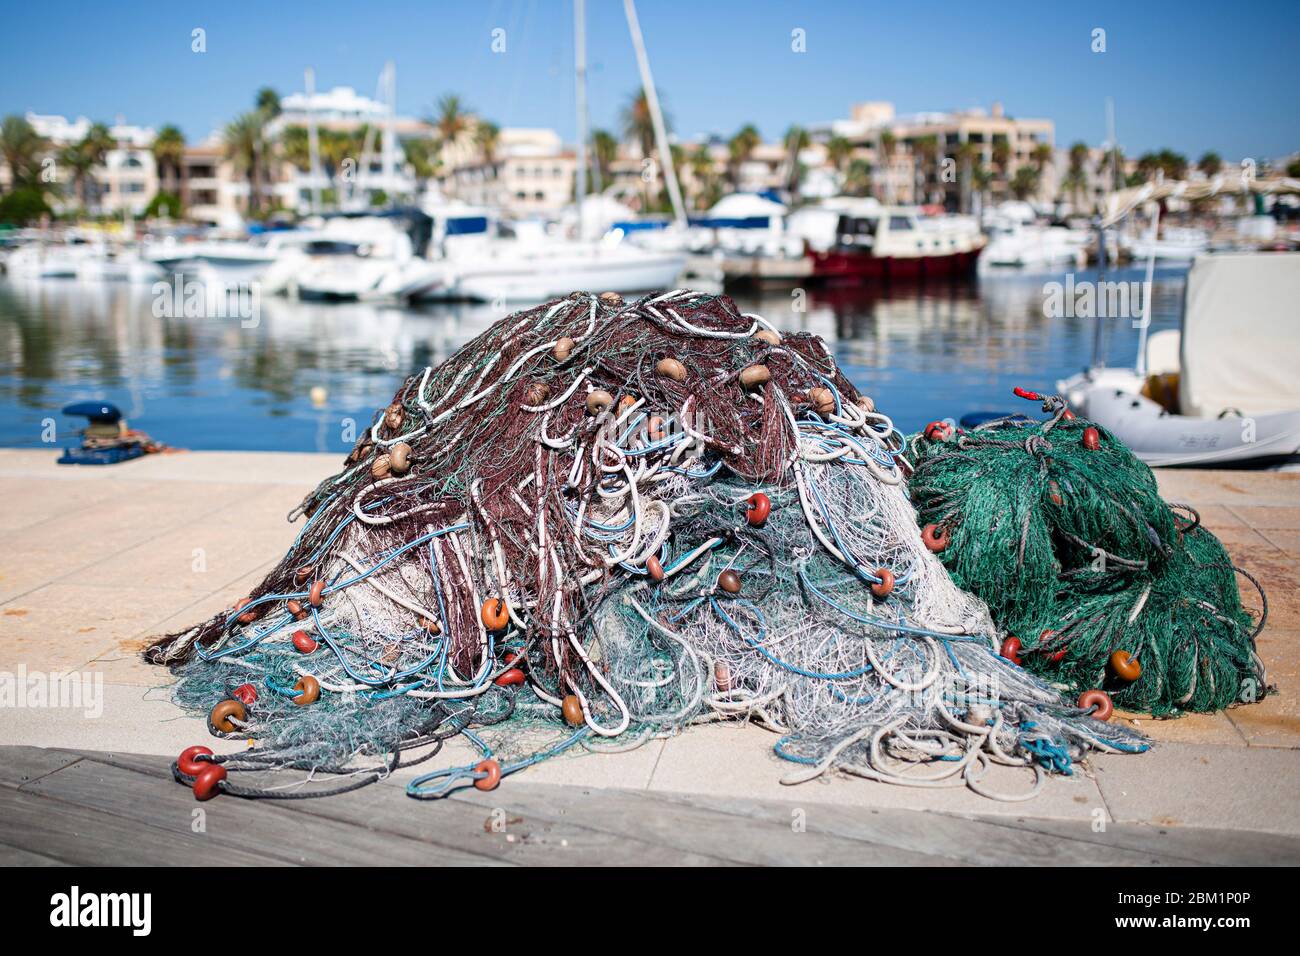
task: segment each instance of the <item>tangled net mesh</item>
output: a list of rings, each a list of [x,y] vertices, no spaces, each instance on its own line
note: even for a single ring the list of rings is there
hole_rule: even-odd
[[[1039,423],[1016,417],[992,421],[961,434],[935,424],[909,442],[915,472],[908,484],[921,521],[948,532],[951,541],[941,555],[954,580],[986,601],[997,624],[1018,639],[1025,667],[1067,688],[1107,687],[1117,705],[1166,717],[1184,711],[1206,711],[1257,700],[1270,690],[1254,643],[1267,618],[1267,600],[1258,581],[1233,563],[1215,536],[1202,527],[1194,508],[1164,502],[1151,469],[1104,429],[1069,413],[1063,398],[1018,390],[1052,415]],[[1257,620],[1243,608],[1237,575],[1258,589],[1262,606]]]
[[[740,313],[729,298],[679,290],[625,303],[617,296],[580,293],[502,319],[445,362],[408,378],[347,458],[343,472],[322,482],[290,517],[308,519],[285,557],[246,600],[224,614],[153,644],[145,656],[177,670],[177,700],[199,711],[236,696],[252,702],[212,712],[212,733],[257,739],[254,751],[177,763],[176,777],[187,784],[214,763],[231,772],[278,768],[349,774],[342,787],[256,787],[243,774],[218,781],[220,790],[247,796],[312,796],[358,786],[438,752],[444,740],[461,734],[484,754],[477,764],[439,769],[411,780],[410,795],[436,798],[464,786],[494,787],[499,778],[568,749],[622,750],[704,720],[746,717],[780,733],[775,751],[796,765],[783,782],[808,780],[832,768],[916,787],[966,786],[1007,800],[1032,797],[1049,771],[1066,772],[1088,752],[1145,750],[1142,737],[1062,698],[1055,689],[998,655],[998,634],[983,603],[958,588],[921,538],[898,463],[905,438],[840,372],[822,340],[807,334],[780,335],[761,317]],[[1033,785],[1013,796],[993,793],[981,780],[992,762],[1032,769]]]

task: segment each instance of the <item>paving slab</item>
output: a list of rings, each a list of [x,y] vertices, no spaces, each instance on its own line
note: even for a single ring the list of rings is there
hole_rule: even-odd
[[[1167,743],[1134,760],[1121,755],[1105,755],[1095,758],[1096,780],[1112,817],[1118,822],[1151,822],[1166,826],[1191,826],[1254,830],[1300,835],[1300,750],[1273,748],[1247,748]]]

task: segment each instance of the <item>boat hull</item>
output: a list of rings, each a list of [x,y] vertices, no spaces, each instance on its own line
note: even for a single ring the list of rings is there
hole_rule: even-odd
[[[918,281],[968,277],[974,273],[981,250],[973,250],[937,255],[903,256],[876,256],[860,251],[833,249],[825,252],[813,251],[809,253],[813,261],[812,278],[824,281]]]
[[[1143,396],[1112,389],[1095,389],[1087,395],[1087,417],[1109,431],[1143,461],[1152,466],[1218,466],[1265,462],[1300,455],[1300,410],[1239,417],[1234,415],[1217,418],[1204,418],[1169,414],[1161,406]]]

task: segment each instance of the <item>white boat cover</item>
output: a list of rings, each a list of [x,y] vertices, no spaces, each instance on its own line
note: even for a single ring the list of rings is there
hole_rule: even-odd
[[[1239,409],[1245,416],[1300,409],[1300,253],[1249,253],[1199,256],[1193,263],[1187,281],[1181,353],[1180,410],[1184,415],[1214,417],[1225,409]]]

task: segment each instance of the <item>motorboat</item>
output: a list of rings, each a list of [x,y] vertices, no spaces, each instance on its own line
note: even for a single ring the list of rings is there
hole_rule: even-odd
[[[987,219],[984,225],[990,240],[980,257],[978,269],[982,272],[1002,268],[1012,268],[1026,270],[1045,270],[1080,265],[1086,261],[1086,248],[1089,237],[1085,231],[1054,225],[1044,225],[1018,217],[993,216]]]
[[[75,278],[82,263],[95,255],[98,247],[103,245],[76,233],[67,235],[56,241],[41,239],[24,244],[13,250],[6,259],[6,270],[12,276],[19,278],[53,279],[62,278]]]
[[[157,263],[145,257],[137,246],[129,244],[106,245],[79,259],[75,276],[80,280],[94,282],[120,282],[143,283],[153,282],[162,276],[162,269]]]
[[[282,285],[301,299],[375,301],[411,300],[425,290],[444,284],[446,271],[418,254],[418,236],[413,235],[424,220],[416,215],[376,215],[356,217],[346,216],[327,219],[322,229],[271,269],[267,274],[273,284]]]
[[[1166,227],[1159,229],[1149,228],[1135,236],[1125,234],[1120,236],[1120,246],[1136,260],[1153,257],[1159,262],[1189,262],[1209,249],[1209,235],[1204,230],[1186,227]]]
[[[143,256],[169,275],[181,274],[217,289],[231,289],[246,288],[255,282],[261,283],[272,267],[283,257],[299,251],[316,236],[313,230],[278,230],[261,234],[247,240],[220,239],[183,242],[172,239],[147,249]],[[272,293],[280,289],[263,288],[263,292]]]
[[[919,208],[883,205],[875,200],[838,197],[791,213],[788,224],[790,231],[804,240],[813,265],[812,279],[825,281],[908,280],[971,275],[986,241],[976,220],[962,216],[926,216]]]
[[[1106,428],[1144,461],[1153,466],[1263,464],[1300,455],[1300,390],[1294,370],[1300,366],[1300,339],[1295,330],[1295,303],[1300,300],[1300,252],[1206,254],[1196,258],[1188,274],[1181,330],[1166,330],[1149,336],[1135,369],[1092,368],[1057,385],[1077,413]]]
[[[686,262],[686,253],[672,249],[643,248],[624,241],[623,232],[615,227],[598,240],[574,239],[548,232],[542,222],[501,223],[490,210],[460,206],[435,214],[433,231],[426,257],[433,269],[425,274],[426,285],[412,296],[421,300],[459,300],[501,302],[540,301],[580,290],[629,294],[673,288]]]

